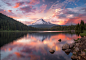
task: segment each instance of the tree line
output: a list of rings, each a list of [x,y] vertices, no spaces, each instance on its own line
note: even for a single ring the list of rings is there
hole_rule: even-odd
[[[79,32],[83,33],[84,30],[86,30],[86,22],[85,24],[83,20],[82,19],[79,25],[79,22],[76,26],[75,30]]]
[[[80,24],[78,23],[77,25],[73,25],[63,26],[59,26],[61,25],[54,26],[50,28],[37,28],[29,26],[29,30],[36,31],[57,31],[62,30],[60,31],[69,30],[73,30],[83,32],[83,30],[86,30],[86,22],[85,24],[83,20],[81,20]]]

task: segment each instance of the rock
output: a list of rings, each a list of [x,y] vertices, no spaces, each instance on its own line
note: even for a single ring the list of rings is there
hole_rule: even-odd
[[[81,52],[81,56],[85,56],[86,55],[85,52]]]
[[[81,43],[76,43],[75,47],[76,46],[77,48],[80,44]]]
[[[77,46],[75,49],[75,52],[78,52],[79,50],[79,48]]]
[[[68,44],[64,44],[62,47],[63,50],[69,49],[69,45]]]
[[[86,49],[84,49],[85,50],[86,52]]]
[[[78,43],[80,43],[80,40],[78,40]]]
[[[65,52],[67,53],[71,52],[71,49],[66,49]]]
[[[78,41],[75,41],[75,43],[78,43]]]
[[[74,55],[76,55],[76,52],[73,52]]]
[[[79,55],[78,58],[80,60],[81,57]]]
[[[70,49],[74,47],[74,43],[69,45],[70,47]]]
[[[64,52],[68,55],[71,53],[69,52]]]
[[[61,39],[60,39],[57,41],[61,42]]]
[[[52,55],[55,51],[56,50],[49,50],[49,51]]]
[[[78,57],[73,55],[72,57],[71,55],[71,59],[72,59],[76,60]]]

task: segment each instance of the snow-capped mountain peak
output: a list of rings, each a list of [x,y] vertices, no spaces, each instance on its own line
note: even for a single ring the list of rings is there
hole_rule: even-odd
[[[49,22],[47,22],[42,19],[37,20],[34,24],[33,22],[32,25],[44,24],[52,24]]]

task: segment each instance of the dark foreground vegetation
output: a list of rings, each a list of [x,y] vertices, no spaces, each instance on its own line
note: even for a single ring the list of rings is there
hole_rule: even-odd
[[[7,16],[0,13],[0,30],[18,30],[22,31],[23,30],[28,30],[28,26],[24,25],[24,24],[13,19],[9,17],[7,17]]]

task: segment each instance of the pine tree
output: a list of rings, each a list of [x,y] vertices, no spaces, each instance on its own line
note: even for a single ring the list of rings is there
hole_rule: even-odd
[[[84,25],[84,21],[82,20],[81,19],[80,28],[81,33],[83,33],[84,28],[85,29]]]

